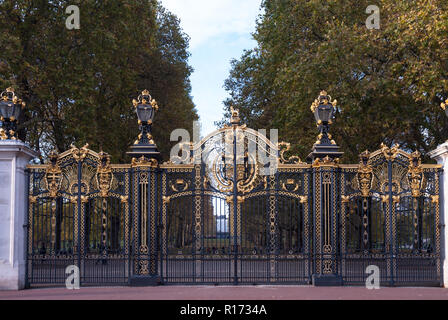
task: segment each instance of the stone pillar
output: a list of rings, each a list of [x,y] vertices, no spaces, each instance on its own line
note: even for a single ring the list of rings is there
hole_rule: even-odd
[[[0,143],[0,290],[17,290],[25,288],[26,244],[26,235],[25,220],[26,216],[28,191],[27,180],[25,169],[30,160],[38,155],[35,151],[31,150],[25,143],[17,140],[1,140]]]
[[[446,242],[448,238],[448,228],[445,226],[448,221],[448,141],[437,147],[437,149],[429,153],[429,156],[434,159],[443,166],[444,172],[440,183],[441,193],[440,205],[441,209],[441,215],[440,220],[443,227],[441,231],[441,251],[443,267],[443,274],[442,272],[443,278],[444,287],[448,289],[448,246]]]

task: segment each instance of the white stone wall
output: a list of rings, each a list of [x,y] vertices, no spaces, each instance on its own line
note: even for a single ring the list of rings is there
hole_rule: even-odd
[[[440,201],[441,211],[441,215],[440,220],[442,225],[441,236],[441,248],[442,262],[443,274],[442,272],[444,287],[448,289],[448,246],[446,245],[446,241],[448,238],[448,228],[445,226],[448,220],[448,201],[446,200],[448,196],[448,142],[441,145],[435,150],[429,153],[430,157],[436,159],[437,163],[442,165],[444,170],[440,186],[441,188],[441,197]]]
[[[26,166],[32,158],[36,157],[37,153],[32,150],[23,142],[7,140],[5,141],[0,141],[0,290],[14,290],[23,289],[25,285],[26,241],[26,233],[25,224],[27,197],[27,180],[25,172]]]

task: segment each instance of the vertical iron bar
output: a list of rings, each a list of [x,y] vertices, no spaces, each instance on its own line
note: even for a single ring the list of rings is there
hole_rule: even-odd
[[[78,237],[77,241],[78,245],[77,253],[78,257],[77,266],[80,271],[80,285],[82,285],[82,281],[83,279],[82,274],[84,274],[83,269],[81,272],[81,246],[83,245],[81,239],[82,236],[81,233],[82,214],[81,209],[81,196],[82,192],[81,192],[82,170],[82,164],[80,160],[78,163],[78,172],[77,176],[78,180],[77,202],[78,204],[78,222],[77,226],[78,230]]]
[[[393,286],[394,284],[394,254],[395,240],[393,237],[393,227],[394,227],[392,222],[393,220],[392,214],[394,210],[393,210],[392,206],[394,205],[393,200],[393,193],[392,186],[393,188],[392,175],[392,164],[391,160],[387,160],[388,162],[388,176],[389,198],[389,214],[390,232],[389,236],[390,238],[389,242],[390,246],[389,248],[390,264],[391,268],[390,269],[390,285]]]
[[[151,195],[151,190],[154,186],[152,185],[153,177],[154,172],[152,168],[147,168],[148,177],[147,186],[145,191],[146,195],[146,216],[145,218],[146,224],[143,225],[146,227],[145,233],[146,237],[146,241],[148,248],[148,255],[146,259],[148,259],[149,274],[152,276],[154,275],[153,254],[154,256],[153,245],[152,224],[154,218],[152,214],[152,207],[153,205]],[[145,203],[141,204],[145,206]]]
[[[26,168],[25,172],[26,178],[26,184],[25,182],[26,189],[25,193],[26,201],[26,210],[24,223],[25,235],[25,252],[26,256],[25,265],[25,288],[29,288],[30,287],[29,283],[28,270],[29,257],[30,253],[28,249],[29,249],[29,233],[33,231],[30,227],[29,220],[30,210],[29,212],[30,204],[29,196],[30,184],[30,170]]]
[[[237,215],[237,210],[238,202],[237,195],[238,197],[237,180],[237,158],[236,160],[237,148],[236,141],[237,137],[236,133],[236,129],[237,128],[233,127],[233,218],[234,224],[233,222],[234,236],[234,284],[237,285],[238,283],[238,274],[237,269],[238,265],[237,261],[238,257],[238,250],[237,237],[238,237],[237,230],[238,232],[237,224],[239,223]]]

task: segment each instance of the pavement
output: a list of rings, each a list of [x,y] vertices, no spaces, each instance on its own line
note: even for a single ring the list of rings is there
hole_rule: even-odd
[[[193,300],[197,301],[206,300],[247,300],[251,301],[262,300],[448,300],[448,289],[440,288],[395,288],[387,287],[374,290],[369,290],[363,287],[322,287],[300,286],[174,286],[160,286],[156,287],[134,288],[128,287],[86,288],[82,287],[78,290],[69,290],[65,288],[42,288],[17,291],[0,291],[0,300]]]

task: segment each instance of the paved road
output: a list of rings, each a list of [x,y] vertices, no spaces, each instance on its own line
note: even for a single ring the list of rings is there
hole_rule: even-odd
[[[21,291],[0,291],[0,300],[120,300],[378,300],[448,300],[448,289],[438,288],[382,288],[378,290],[368,290],[362,287],[320,288],[304,286],[252,286],[224,287],[202,286],[198,287],[176,286],[162,286],[160,287],[138,288],[123,287],[117,288],[82,288],[78,290],[69,290],[62,288],[33,289]]]

